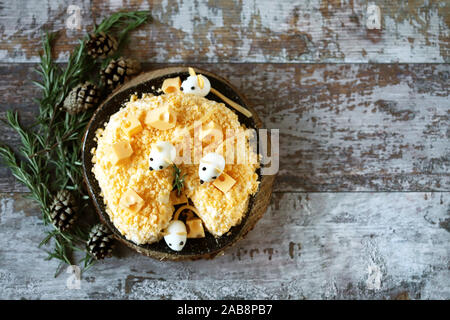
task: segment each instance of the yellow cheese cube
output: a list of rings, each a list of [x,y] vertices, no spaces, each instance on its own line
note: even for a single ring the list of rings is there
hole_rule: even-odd
[[[142,131],[143,127],[142,127],[141,123],[137,117],[133,116],[128,116],[124,123],[124,125],[122,128],[128,137],[130,137]]]
[[[223,137],[223,135],[222,128],[214,122],[210,121],[205,127],[200,130],[200,134],[199,136],[201,141],[205,140],[206,142],[211,141],[222,141]]]
[[[190,219],[186,220],[186,226],[188,231],[187,236],[187,238],[201,238],[205,237],[204,229],[203,227],[202,220],[198,218],[192,218],[194,219]]]
[[[175,190],[171,192],[170,197],[170,198],[172,205],[175,205],[188,203],[188,200],[184,193],[183,193],[179,196],[178,197],[178,192],[179,191]]]
[[[218,178],[214,180],[213,185],[223,192],[223,193],[227,193],[233,186],[236,182],[234,179],[224,172],[218,177]]]
[[[116,164],[122,160],[127,158],[131,156],[133,154],[133,150],[131,146],[128,141],[121,141],[112,145],[112,164]]]
[[[164,106],[157,108],[147,112],[145,120],[145,124],[154,128],[161,130],[166,130],[175,127],[176,123],[177,116],[175,112],[170,109],[168,105],[164,105]]]
[[[180,77],[175,77],[177,78],[173,78],[165,79],[162,85],[162,91],[165,93],[169,93],[180,92],[181,85],[181,81]]]
[[[130,189],[129,189],[122,195],[119,201],[119,205],[124,208],[128,209],[133,212],[137,212],[138,211],[144,206],[145,202],[134,190]]]

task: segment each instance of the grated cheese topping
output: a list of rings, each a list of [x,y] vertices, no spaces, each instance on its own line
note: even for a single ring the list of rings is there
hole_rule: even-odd
[[[195,95],[177,92],[158,96],[144,94],[140,100],[135,95],[116,113],[111,116],[104,129],[99,129],[96,133],[97,147],[92,149],[94,166],[92,170],[99,184],[108,215],[115,226],[126,238],[138,244],[150,243],[159,241],[172,218],[174,210],[170,195],[172,189],[173,171],[172,166],[160,171],[149,171],[148,162],[152,144],[161,141],[171,142],[175,147],[180,141],[180,134],[186,133],[186,128],[192,129],[196,120],[213,121],[221,127],[225,138],[226,130],[232,129],[240,135],[245,133],[246,128],[239,123],[237,115],[223,104]],[[215,236],[218,237],[228,232],[230,228],[240,223],[247,209],[249,196],[258,190],[258,177],[256,173],[260,163],[226,164],[225,170],[236,182],[230,190],[224,193],[210,183],[199,184],[198,163],[191,164],[177,163],[183,174],[187,174],[185,178],[185,193],[192,201],[207,230]],[[167,102],[178,114],[176,126],[167,130],[161,130],[145,125],[145,117],[148,112]],[[132,188],[146,202],[137,213],[118,205],[122,195]],[[111,148],[117,141],[129,141],[134,153],[128,158],[115,165]],[[126,120],[130,115],[140,120],[144,129],[129,137],[124,129]],[[194,150],[193,139],[191,139],[191,159],[194,160]],[[194,130],[187,130],[192,136]],[[208,144],[203,144],[204,150]]]

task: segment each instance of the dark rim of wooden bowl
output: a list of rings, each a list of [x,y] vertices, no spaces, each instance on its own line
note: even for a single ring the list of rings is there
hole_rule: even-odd
[[[189,239],[181,252],[172,251],[166,244],[164,240],[150,244],[139,245],[125,238],[115,227],[105,210],[105,206],[100,195],[100,187],[92,171],[92,158],[91,149],[96,147],[95,132],[109,121],[110,116],[117,112],[129,99],[131,95],[137,93],[139,98],[143,93],[162,94],[158,90],[165,79],[179,76],[183,80],[189,75],[187,67],[170,67],[144,73],[131,80],[113,92],[96,110],[87,126],[82,143],[82,159],[84,179],[90,196],[101,221],[111,229],[115,238],[140,253],[161,260],[180,260],[206,258],[212,258],[223,252],[225,248],[229,247],[248,233],[266,210],[270,200],[273,182],[276,176],[262,176],[259,168],[257,172],[260,185],[256,194],[250,197],[247,212],[239,225],[232,227],[228,233],[218,238],[205,231],[206,238],[196,239]],[[226,80],[207,71],[195,68],[196,72],[207,76],[211,83],[211,86],[219,91],[229,98],[250,110],[254,116],[248,118],[226,105],[237,114],[240,122],[249,128],[257,129],[261,128],[261,121],[254,110],[242,94]],[[206,98],[223,103],[221,99],[210,93]],[[270,149],[270,134],[268,139]]]

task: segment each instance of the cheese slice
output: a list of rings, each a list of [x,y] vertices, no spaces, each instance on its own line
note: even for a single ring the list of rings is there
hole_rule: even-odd
[[[111,156],[113,165],[114,164],[116,164],[125,159],[129,157],[133,154],[133,150],[129,142],[127,141],[120,141],[112,145],[112,152]]]
[[[141,123],[137,117],[133,116],[128,116],[126,119],[122,128],[127,136],[130,137],[142,131],[143,129]]]
[[[226,193],[233,187],[236,182],[234,179],[224,172],[218,177],[218,178],[214,180],[213,185],[216,187],[224,193]]]
[[[177,78],[173,78],[165,79],[162,85],[162,91],[165,93],[169,93],[180,92],[181,85],[181,81],[180,77],[175,77]]]
[[[166,130],[175,127],[176,123],[177,115],[167,104],[163,106],[152,110],[146,113],[145,124],[154,128],[161,130]]]
[[[178,194],[177,190],[171,191],[170,198],[172,205],[184,204],[188,203],[188,200],[185,194],[183,192],[180,196],[176,195]]]
[[[204,238],[205,236],[202,220],[198,218],[194,218],[186,220],[186,226],[188,231],[187,236],[187,238]]]
[[[138,212],[144,206],[145,202],[134,190],[130,189],[129,189],[122,195],[119,201],[119,205],[122,207],[127,209],[133,212]]]

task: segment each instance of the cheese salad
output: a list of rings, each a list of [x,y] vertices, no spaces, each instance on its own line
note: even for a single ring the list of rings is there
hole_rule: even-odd
[[[99,129],[96,133],[97,147],[92,149],[94,166],[92,170],[99,184],[108,215],[115,226],[127,239],[139,244],[156,242],[161,239],[174,214],[174,204],[172,195],[174,174],[173,165],[161,170],[149,170],[149,156],[153,144],[160,141],[167,141],[176,146],[182,141],[187,142],[183,137],[189,131],[192,138],[187,140],[190,145],[191,163],[175,163],[185,176],[184,193],[193,203],[201,220],[208,231],[216,237],[221,236],[240,223],[248,207],[249,196],[256,193],[259,183],[256,171],[259,166],[259,161],[226,163],[223,177],[214,182],[201,184],[198,172],[199,164],[194,162],[194,121],[202,121],[204,127],[213,121],[215,129],[221,128],[224,139],[230,129],[238,136],[246,135],[247,150],[254,156],[254,152],[248,148],[248,130],[239,123],[237,115],[223,104],[196,95],[178,92],[157,96],[145,93],[139,100],[135,95],[116,113],[111,116],[104,129]],[[146,124],[150,112],[162,105],[169,106],[176,116],[176,125],[160,130]],[[219,153],[227,152],[228,144],[222,144]],[[202,142],[203,149],[208,146]]]

